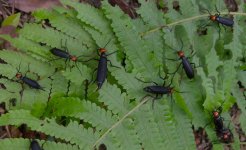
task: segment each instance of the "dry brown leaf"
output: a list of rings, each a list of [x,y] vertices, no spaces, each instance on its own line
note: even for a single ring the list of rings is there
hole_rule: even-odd
[[[26,12],[30,12],[39,8],[50,8],[55,5],[60,5],[62,4],[58,1],[60,0],[9,0],[9,4],[22,11]]]

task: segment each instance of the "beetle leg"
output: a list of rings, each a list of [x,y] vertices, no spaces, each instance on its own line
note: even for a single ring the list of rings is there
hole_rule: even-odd
[[[77,62],[75,62],[75,65],[76,67],[79,71],[82,77],[82,73],[77,64]]]
[[[203,67],[205,65],[200,65],[200,63],[197,67],[195,63],[189,63],[194,66],[192,67],[195,68]]]
[[[174,61],[178,61],[179,59],[180,58],[176,59],[164,58],[167,60]]]
[[[20,100],[20,105],[22,103],[22,99],[24,90],[24,86],[22,82],[21,85],[22,88],[20,92],[19,92],[21,97]]]
[[[219,23],[217,23],[218,27],[219,31],[218,29],[219,35],[219,40],[221,36],[221,28]]]
[[[162,80],[166,81],[164,80],[167,79],[167,73],[164,78],[162,77],[160,72],[161,72],[159,67],[159,76]]]
[[[28,70],[26,71],[24,76],[26,76],[27,72],[30,72],[30,63],[28,63]]]
[[[62,43],[62,39],[61,42],[61,48],[64,49],[68,54],[67,42],[67,38],[65,41],[65,47]]]
[[[225,25],[222,24],[222,26],[226,32],[226,28]]]
[[[177,69],[172,73],[166,73],[169,74],[176,74],[176,73],[179,69],[182,63],[180,63]]]
[[[63,59],[59,57],[59,58],[52,59],[47,62],[49,62],[61,59]]]
[[[218,10],[216,5],[215,4],[215,8],[218,14],[219,16],[220,14],[220,12]]]
[[[159,85],[155,82],[147,82],[140,79],[136,77],[134,78],[141,82],[146,83],[154,83],[155,85]]]
[[[91,81],[88,83],[88,85],[92,83],[90,82],[93,82],[93,80],[95,72],[97,69],[96,67],[93,72]],[[95,83],[97,81],[95,80],[94,80]]]
[[[158,95],[157,93],[155,98],[158,99]]]
[[[65,71],[67,67],[67,63],[68,59],[66,59],[65,62]],[[71,67],[70,70],[71,72]]]
[[[114,66],[110,60],[106,60],[109,61],[111,67],[119,68],[121,67],[115,66]]]
[[[152,103],[152,109],[154,109],[154,102],[155,100],[153,98]]]
[[[80,62],[88,62],[92,60],[95,60],[99,61],[99,59],[96,59],[93,57],[89,59],[84,61],[81,61],[77,60]]]

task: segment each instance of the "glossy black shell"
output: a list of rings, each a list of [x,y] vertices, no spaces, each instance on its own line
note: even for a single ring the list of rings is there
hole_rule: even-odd
[[[232,27],[234,23],[235,22],[231,19],[229,18],[219,17],[221,16],[216,16],[216,21],[224,25]]]
[[[62,58],[66,58],[66,59],[70,58],[70,54],[68,52],[55,48],[51,49],[50,52],[54,55]]]
[[[221,116],[214,118],[214,123],[216,131],[218,131],[222,129],[223,129],[223,120]]]
[[[32,140],[32,141],[30,145],[30,150],[42,150],[42,149],[39,144],[36,140]]]
[[[103,53],[100,55],[99,64],[98,62],[97,76],[96,80],[97,82],[98,88],[99,90],[102,86],[107,76],[107,57],[105,53]]]
[[[145,91],[149,93],[156,94],[169,94],[171,89],[170,87],[165,87],[157,85],[153,85],[155,86],[148,86],[144,88],[144,92]]]
[[[27,77],[21,77],[20,79],[26,84],[30,86],[32,88],[38,89],[42,89],[42,88],[37,81],[31,79]]]
[[[188,78],[190,79],[194,78],[194,71],[191,64],[190,63],[187,59],[186,57],[181,57],[182,62],[183,66],[184,69]]]

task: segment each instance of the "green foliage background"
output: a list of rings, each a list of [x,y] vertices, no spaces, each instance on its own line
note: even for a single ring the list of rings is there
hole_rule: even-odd
[[[20,51],[1,50],[0,57],[8,64],[0,64],[1,75],[10,79],[15,76],[17,68],[21,62],[21,72],[25,73],[30,63],[30,72],[27,72],[27,76],[38,81],[45,91],[32,89],[25,85],[22,97],[19,92],[22,88],[21,84],[1,78],[0,83],[4,83],[6,89],[0,89],[0,102],[5,102],[9,112],[0,117],[0,126],[26,124],[31,130],[40,131],[58,140],[49,142],[39,141],[45,150],[52,149],[92,149],[103,143],[110,149],[135,150],[144,148],[145,150],[166,149],[173,150],[196,149],[192,126],[196,129],[203,127],[212,120],[209,112],[220,106],[224,100],[222,117],[229,119],[228,109],[236,102],[241,110],[240,123],[244,133],[246,129],[246,101],[236,82],[240,80],[246,87],[245,62],[240,61],[245,53],[245,34],[244,12],[233,15],[235,24],[232,31],[222,29],[220,40],[217,30],[217,26],[208,27],[207,35],[199,36],[196,31],[201,24],[207,23],[208,19],[202,9],[214,10],[215,4],[222,13],[226,15],[226,8],[223,1],[210,1],[198,0],[180,1],[180,13],[172,9],[172,2],[168,3],[169,11],[165,14],[158,10],[154,1],[139,0],[141,6],[136,10],[140,17],[134,20],[122,12],[120,8],[112,6],[103,0],[101,9],[97,9],[89,5],[67,0],[60,0],[65,7],[56,7],[52,10],[39,10],[34,12],[35,22],[26,24],[20,29],[18,38],[11,38],[6,35],[0,35]],[[173,84],[176,90],[186,93],[173,93],[174,103],[166,96],[155,102],[153,110],[151,106],[151,98],[142,99],[146,94],[142,89],[148,85],[138,81],[135,76],[149,82],[154,81],[161,85],[163,81],[159,78],[159,69],[163,77],[168,72],[174,72],[179,63],[166,60],[165,58],[178,58],[170,46],[178,50],[181,46],[180,39],[184,40],[184,51],[188,57],[193,49],[196,55],[190,59],[199,67],[195,69],[195,79],[189,80],[181,69],[175,77]],[[120,70],[109,66],[109,72],[107,80],[98,92],[94,83],[88,86],[98,62],[93,60],[87,63],[77,62],[82,74],[82,76],[76,67],[64,69],[64,60],[48,61],[56,58],[48,51],[55,47],[64,50],[64,44],[67,40],[67,47],[70,53],[77,56],[84,55],[90,57],[80,57],[82,61],[97,56],[96,48],[103,47],[111,38],[111,42],[106,47],[109,53],[117,50],[117,54],[108,56],[114,66],[121,66]],[[30,143],[28,139],[5,139],[0,141],[0,149],[28,149]],[[233,129],[234,137],[233,149],[239,149],[241,144],[232,124],[229,128]],[[216,141],[217,139],[212,125],[206,128],[210,141]],[[167,23],[171,29],[171,32],[165,28],[152,32],[148,31]],[[239,12],[245,11],[245,3],[241,0],[239,4]],[[223,149],[223,144],[214,144],[214,149]],[[16,106],[10,104],[10,99],[17,99]],[[47,18],[52,27],[46,26],[44,22]],[[65,126],[60,123],[65,116]],[[170,78],[165,82],[170,84]],[[70,62],[69,67],[75,64]],[[125,66],[121,65],[124,60]]]

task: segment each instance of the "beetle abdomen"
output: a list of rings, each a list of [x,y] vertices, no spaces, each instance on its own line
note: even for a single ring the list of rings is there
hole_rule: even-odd
[[[42,88],[37,81],[31,79],[26,77],[22,77],[22,79],[21,80],[26,84],[33,88],[38,89],[42,89]]]
[[[194,71],[191,65],[187,59],[186,57],[182,57],[182,61],[183,67],[185,71],[188,78],[190,79],[194,78]]]
[[[232,19],[228,18],[226,18],[218,16],[217,18],[216,16],[216,21],[224,25],[232,27],[234,23],[234,21]]]
[[[156,85],[154,86],[148,86],[144,88],[145,91],[153,94],[166,94],[170,93],[170,87],[165,87]]]
[[[97,79],[98,89],[100,89],[104,82],[107,76],[107,58],[103,56],[101,56],[98,64],[97,77]]]
[[[70,58],[70,57],[69,53],[68,53],[65,51],[55,48],[51,49],[50,52],[54,55],[62,58],[66,58],[66,59]]]

